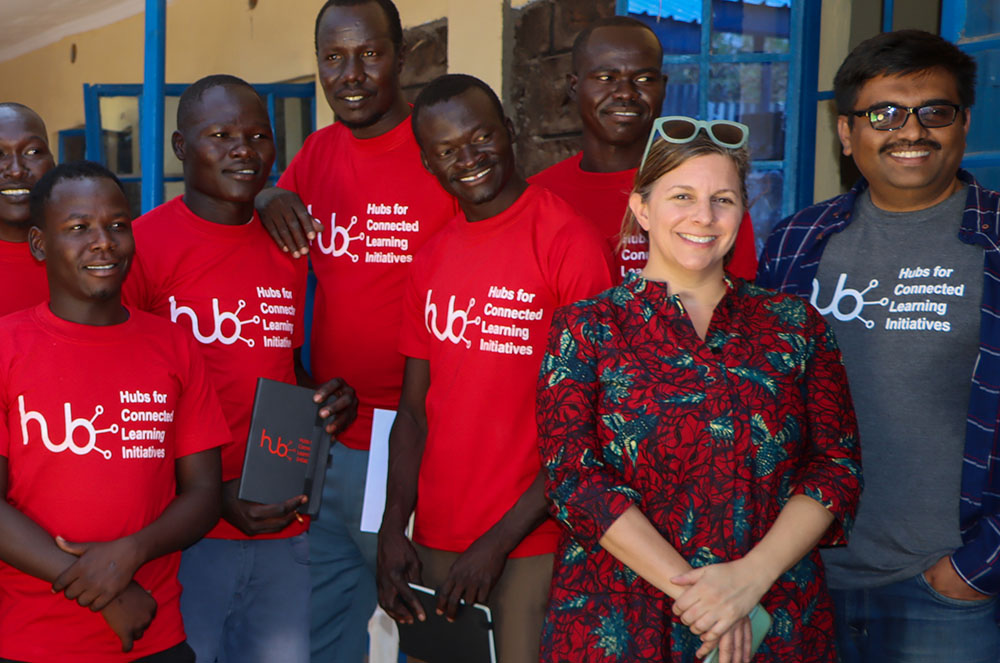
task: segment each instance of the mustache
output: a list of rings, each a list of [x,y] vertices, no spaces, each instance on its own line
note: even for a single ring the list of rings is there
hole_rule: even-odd
[[[940,143],[929,138],[922,138],[915,141],[897,141],[888,143],[880,148],[879,153],[881,154],[902,149],[922,147],[937,150],[943,149]]]

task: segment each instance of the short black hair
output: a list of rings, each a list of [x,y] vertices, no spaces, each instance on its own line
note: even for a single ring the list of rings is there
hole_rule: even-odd
[[[374,3],[380,7],[385,15],[389,25],[390,37],[398,56],[401,50],[403,42],[403,34],[399,12],[392,0],[327,0],[319,11],[316,17],[314,31],[314,48],[318,54],[318,32],[322,18],[327,9],[334,7],[345,7],[358,6],[370,3]]]
[[[57,165],[43,175],[31,189],[29,201],[31,221],[34,226],[44,227],[44,210],[52,195],[52,192],[56,185],[65,180],[108,179],[115,183],[119,190],[126,196],[124,186],[117,176],[104,166],[92,161],[80,160]]]
[[[883,33],[864,41],[852,50],[840,67],[834,79],[834,90],[838,114],[847,115],[853,111],[861,87],[870,80],[879,76],[905,76],[937,68],[943,69],[955,77],[960,105],[966,108],[971,107],[975,102],[976,66],[975,60],[952,43],[939,36],[920,30],[908,29]]]
[[[478,89],[484,92],[494,107],[500,120],[504,121],[506,117],[501,101],[491,87],[478,78],[465,74],[445,74],[433,80],[422,89],[414,102],[411,119],[411,123],[418,145],[420,141],[419,135],[416,129],[419,119],[425,108],[444,102],[460,95],[471,89]]]
[[[654,38],[659,47],[660,55],[660,66],[662,66],[663,48],[656,33],[646,23],[631,17],[617,15],[596,20],[588,25],[578,33],[574,40],[572,48],[572,73],[578,73],[579,67],[579,62],[582,57],[592,33],[599,28],[608,27],[624,27],[641,29],[649,32]]]
[[[189,117],[194,107],[208,90],[217,87],[244,87],[252,91],[259,100],[264,103],[256,89],[249,83],[243,79],[229,74],[213,74],[202,78],[188,86],[181,95],[178,105],[176,118],[177,130],[183,132],[189,121]]]

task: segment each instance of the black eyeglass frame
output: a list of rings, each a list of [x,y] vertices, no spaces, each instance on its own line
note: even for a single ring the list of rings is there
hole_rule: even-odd
[[[855,117],[866,117],[872,129],[878,131],[895,131],[903,128],[911,115],[915,115],[920,125],[926,129],[943,128],[953,125],[965,107],[960,104],[944,102],[926,104],[915,107],[908,107],[892,104],[887,104],[860,111],[853,111],[848,114]],[[951,107],[955,112],[953,118],[946,124],[927,126],[920,115],[920,111],[926,108],[941,107]],[[876,127],[872,115],[878,111],[891,108],[907,111],[900,126],[883,128]]]

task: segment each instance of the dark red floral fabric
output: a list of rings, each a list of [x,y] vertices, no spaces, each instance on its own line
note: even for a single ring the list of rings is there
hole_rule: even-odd
[[[791,495],[804,494],[818,500],[836,516],[821,544],[844,544],[862,487],[856,420],[839,351],[827,325],[806,301],[739,281],[727,282],[727,292],[715,311],[705,342],[698,338],[678,297],[669,296],[665,284],[634,277],[593,299],[557,311],[539,381],[538,416],[541,452],[554,516],[564,525],[543,636],[542,660],[599,663],[647,661],[693,662],[700,641],[671,614],[672,601],[605,551],[597,544],[604,531],[633,503],[694,567],[740,558],[764,536]],[[820,557],[816,549],[781,577],[761,601],[775,622],[754,661],[835,662],[832,604],[826,590]]]

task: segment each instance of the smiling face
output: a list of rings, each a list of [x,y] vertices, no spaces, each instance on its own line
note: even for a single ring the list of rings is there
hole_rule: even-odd
[[[743,213],[740,178],[734,160],[721,154],[707,154],[691,158],[658,179],[653,185],[646,200],[639,193],[633,193],[628,203],[639,224],[649,235],[650,253],[644,276],[656,280],[688,284],[707,279],[722,278],[724,271],[724,259],[734,243]]]
[[[230,202],[242,210],[253,204],[254,197],[266,184],[276,154],[266,108],[258,96],[249,88],[238,85],[219,85],[206,90],[187,115],[182,128],[173,135],[174,152],[183,163],[185,182],[185,202],[198,216],[222,223],[244,223],[250,216],[221,219],[211,211]]]
[[[134,247],[128,202],[116,183],[106,178],[66,179],[56,183],[44,208],[41,226],[32,227],[30,233],[31,250],[37,259],[45,259],[53,312],[63,318],[78,321],[89,318],[88,312],[110,306],[110,310],[120,310],[119,301],[120,291],[130,265]]]
[[[409,115],[409,107],[402,96],[399,79],[403,58],[393,42],[388,19],[377,3],[367,3],[353,6],[331,6],[324,13],[320,20],[317,32],[317,52],[319,79],[327,100],[338,121],[342,122],[358,138],[371,138],[382,134],[396,126]]]
[[[623,146],[645,143],[653,121],[659,114],[664,99],[666,78],[661,72],[661,51],[655,36],[648,29],[624,26],[606,26],[595,29],[589,37],[576,62],[576,72],[569,76],[570,96],[576,100],[586,135],[601,143]]]
[[[862,174],[869,182],[873,202],[880,208],[891,211],[909,211],[929,207],[947,198],[957,187],[956,174],[963,156],[969,124],[969,111],[960,112],[952,126],[928,129],[922,126],[914,116],[910,116],[903,127],[894,131],[878,131],[872,128],[867,118],[854,117],[852,123],[842,114],[838,119],[838,132],[845,155],[852,156]],[[953,75],[942,69],[936,68],[903,76],[879,76],[870,80],[861,87],[854,105],[855,110],[864,110],[886,104],[907,107],[914,107],[935,103],[959,104],[956,81]]]
[[[477,88],[471,88],[456,96],[424,108],[415,127],[425,167],[435,176],[446,191],[457,198],[468,219],[473,221],[495,216],[510,206],[523,190],[523,181],[517,176],[513,150],[513,130],[509,120],[500,116],[485,92]]]
[[[30,221],[29,198],[30,190],[43,174],[54,167],[54,161],[48,146],[46,130],[44,124],[36,114],[29,110],[12,106],[0,107],[0,239],[7,241],[26,241]]]

